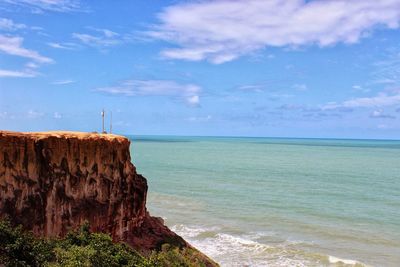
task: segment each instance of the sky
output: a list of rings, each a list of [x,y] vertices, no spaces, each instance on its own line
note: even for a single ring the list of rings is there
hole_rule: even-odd
[[[22,131],[66,130],[89,131],[101,131],[101,110],[105,108],[107,128],[112,114],[113,131],[122,134],[145,135],[243,136],[337,138],[400,139],[400,0],[375,0],[353,1],[342,0],[198,1],[140,1],[18,0],[0,0],[0,129]]]

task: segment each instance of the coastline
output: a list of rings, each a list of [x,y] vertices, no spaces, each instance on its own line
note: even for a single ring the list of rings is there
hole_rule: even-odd
[[[49,132],[30,132],[26,133],[5,131],[0,131],[0,218],[8,217],[12,226],[22,225],[24,229],[32,232],[35,236],[49,238],[64,237],[87,222],[90,231],[109,234],[114,242],[123,242],[144,255],[148,255],[155,251],[162,251],[166,244],[173,250],[177,249],[184,258],[206,266],[218,266],[213,261],[190,245],[186,241],[166,227],[161,219],[151,216],[146,208],[147,184],[146,178],[136,172],[135,166],[131,163],[130,150],[130,142],[126,137],[115,135],[63,131]]]

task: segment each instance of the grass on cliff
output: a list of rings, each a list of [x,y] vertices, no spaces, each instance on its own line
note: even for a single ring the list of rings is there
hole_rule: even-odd
[[[142,267],[155,266],[205,266],[199,260],[197,251],[191,248],[181,249],[172,247],[167,244],[163,245],[162,251],[154,252],[149,257],[144,257],[125,244],[121,243],[113,243],[109,235],[101,233],[91,233],[87,224],[83,225],[78,231],[70,232],[64,239],[50,239],[36,238],[29,232],[24,231],[21,226],[16,227],[12,227],[8,220],[0,220],[0,266],[20,267],[29,266],[66,267],[101,267],[134,266]]]

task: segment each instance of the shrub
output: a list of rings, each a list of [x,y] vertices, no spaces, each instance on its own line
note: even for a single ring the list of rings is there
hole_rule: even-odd
[[[0,220],[0,262],[8,266],[43,266],[47,262],[52,260],[55,256],[52,245],[51,243],[39,238],[35,238],[31,233],[23,231],[21,226],[13,228],[8,220]]]
[[[205,266],[198,260],[203,257],[197,250],[190,248],[182,248],[174,246],[174,244],[163,244],[159,252],[152,252],[148,258],[144,257],[124,243],[113,243],[112,239],[109,235],[102,233],[91,233],[89,225],[86,222],[79,230],[70,232],[62,239],[50,239],[36,238],[29,232],[23,231],[22,226],[13,227],[8,220],[0,220],[0,266],[4,265],[8,267],[42,266],[53,267],[117,267],[121,266],[134,267],[178,267]]]

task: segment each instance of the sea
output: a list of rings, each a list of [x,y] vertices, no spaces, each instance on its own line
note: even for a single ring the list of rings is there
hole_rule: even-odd
[[[400,266],[400,141],[380,140],[306,139],[278,138],[198,137],[152,136],[128,136],[131,140],[131,150],[132,160],[138,171],[146,177],[149,185],[147,207],[151,214],[163,218],[168,226],[194,246],[223,266]]]

